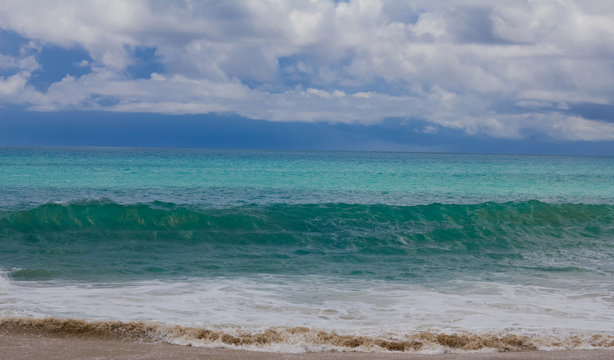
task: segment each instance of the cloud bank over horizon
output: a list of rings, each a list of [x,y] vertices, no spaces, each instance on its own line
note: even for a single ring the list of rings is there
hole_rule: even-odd
[[[303,1],[115,1],[22,1],[0,0],[0,109],[17,106],[34,111],[103,111],[172,114],[233,113],[247,118],[286,122],[319,122],[372,125],[391,118],[426,123],[418,130],[431,135],[449,128],[466,134],[516,140],[538,135],[558,141],[614,141],[614,1],[454,1]]]

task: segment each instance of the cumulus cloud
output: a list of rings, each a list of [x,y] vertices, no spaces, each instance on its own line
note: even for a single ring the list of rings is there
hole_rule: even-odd
[[[275,121],[319,121],[373,124],[389,117],[427,120],[434,124],[423,131],[432,133],[440,126],[461,129],[470,134],[484,134],[496,137],[517,138],[536,133],[564,140],[614,140],[613,124],[565,112],[576,103],[613,104],[614,86],[614,4],[606,1],[509,1],[463,0],[394,2],[374,0],[283,2],[270,0],[254,1],[100,1],[8,0],[0,3],[0,28],[14,32],[31,41],[30,48],[54,46],[85,49],[91,57],[74,65],[91,70],[79,77],[66,76],[41,93],[28,85],[32,73],[45,64],[38,64],[32,50],[23,52],[19,58],[0,53],[0,102],[25,104],[34,110],[87,109],[118,111],[177,113],[233,112],[244,116]],[[164,69],[141,79],[130,75],[130,66],[137,66],[136,49],[151,48]]]
[[[36,93],[32,87],[28,86],[28,82],[33,72],[37,70],[41,67],[32,54],[32,44],[29,43],[21,48],[20,57],[16,57],[0,54],[0,103],[5,102],[17,104],[24,104],[31,103],[32,95]]]

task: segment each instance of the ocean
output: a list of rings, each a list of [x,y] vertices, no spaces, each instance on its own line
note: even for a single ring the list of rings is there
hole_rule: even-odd
[[[15,327],[157,339],[177,344],[281,352],[329,351],[407,351],[428,353],[536,349],[581,349],[614,347],[614,158],[608,157],[349,152],[297,152],[234,150],[0,147],[0,328]]]

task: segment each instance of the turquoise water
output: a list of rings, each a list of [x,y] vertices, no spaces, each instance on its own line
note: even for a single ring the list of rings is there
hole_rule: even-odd
[[[403,205],[431,204],[436,202],[452,204],[537,200],[558,203],[614,204],[614,191],[611,186],[614,175],[614,158],[577,157],[388,153],[314,152],[277,152],[194,150],[5,148],[0,151],[0,185],[2,189],[1,202],[3,209],[20,209],[49,202],[108,198],[121,203],[137,203],[159,201],[207,207],[249,204],[300,203],[349,203]]]
[[[449,330],[535,330],[560,333],[560,329],[614,332],[614,198],[614,157],[527,156],[445,154],[139,149],[1,148],[0,153],[0,274],[5,280],[5,290],[0,289],[0,316],[56,316],[129,320],[145,319],[185,325],[247,327],[304,326],[377,335],[386,331]],[[149,294],[146,298],[126,295],[137,290]]]

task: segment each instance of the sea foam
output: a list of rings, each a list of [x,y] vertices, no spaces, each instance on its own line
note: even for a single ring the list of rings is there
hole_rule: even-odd
[[[533,347],[539,349],[584,348],[610,344],[607,339],[614,335],[614,306],[609,292],[577,291],[570,293],[542,287],[486,283],[457,283],[454,287],[434,288],[376,281],[350,281],[343,283],[322,277],[295,278],[266,276],[262,278],[242,279],[194,279],[173,282],[153,281],[128,283],[85,284],[50,281],[17,283],[0,297],[0,314],[5,318],[31,318],[90,319],[105,324],[117,321],[154,324],[158,340],[197,346],[228,346],[257,350],[294,352],[301,351],[345,350],[376,351],[398,349],[409,351],[443,351],[442,342],[451,341],[461,344],[448,347],[460,350],[491,348],[500,349],[521,349]],[[198,330],[172,331],[176,326]],[[194,331],[209,335],[194,335]]]

